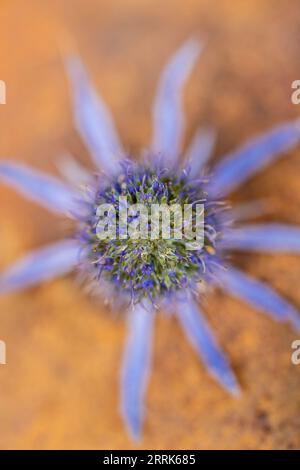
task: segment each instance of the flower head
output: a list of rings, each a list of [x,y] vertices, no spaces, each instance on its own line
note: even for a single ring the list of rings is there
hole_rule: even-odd
[[[202,49],[196,41],[188,41],[174,55],[165,68],[160,81],[153,111],[154,133],[150,151],[141,164],[128,161],[107,107],[94,90],[84,69],[78,58],[68,58],[67,67],[72,86],[76,127],[87,146],[99,171],[92,175],[79,167],[74,160],[65,160],[61,170],[70,182],[65,183],[20,164],[2,161],[0,165],[0,179],[34,201],[57,213],[64,213],[76,220],[76,228],[73,239],[63,241],[31,253],[0,276],[0,293],[19,290],[66,273],[78,265],[82,266],[99,290],[104,284],[110,286],[110,296],[119,294],[132,300],[128,315],[128,336],[121,376],[121,411],[130,434],[139,438],[144,415],[144,399],[151,361],[151,344],[155,314],[162,300],[172,300],[172,306],[191,344],[205,363],[210,374],[228,391],[235,396],[239,393],[238,381],[201,311],[198,302],[199,291],[208,283],[217,284],[230,294],[245,301],[278,321],[288,322],[300,331],[300,318],[296,309],[269,286],[251,278],[228,263],[226,254],[232,250],[300,252],[300,229],[282,224],[243,224],[242,219],[232,223],[235,215],[245,211],[229,212],[223,202],[229,192],[271,162],[297,145],[300,139],[300,121],[285,123],[249,142],[240,149],[225,156],[207,176],[204,171],[214,143],[214,132],[210,130],[199,130],[187,151],[182,168],[179,161],[184,124],[181,102],[182,88]],[[195,206],[199,201],[202,205],[202,219],[198,220],[193,212],[188,222],[184,218],[183,229],[202,227],[202,244],[191,247],[191,240],[187,238],[185,229],[182,237],[175,237],[175,218],[170,217],[171,237],[161,237],[160,224],[165,218],[158,211],[158,219],[141,218],[141,209],[131,213],[129,209],[140,204],[147,209],[158,206],[175,204],[181,209],[186,205]],[[123,212],[120,200],[128,205],[126,230],[134,228],[140,235],[135,238],[124,237],[124,226],[114,224],[121,221]],[[113,216],[113,236],[106,239],[98,226],[103,216],[103,205],[106,209],[106,223]],[[147,231],[158,229],[158,238],[145,237]],[[85,190],[78,190],[83,182]],[[143,220],[144,225],[137,230]]]
[[[147,166],[125,161],[120,165],[120,171],[107,181],[103,177],[91,191],[89,209],[79,232],[84,254],[84,265],[93,279],[96,286],[103,278],[114,285],[116,292],[128,297],[135,303],[148,299],[153,303],[166,296],[176,295],[187,290],[196,290],[199,282],[204,283],[215,270],[220,258],[217,241],[225,224],[221,216],[223,208],[219,201],[208,201],[206,188],[207,182],[203,179],[192,179],[186,169],[178,172],[157,165]],[[110,210],[113,233],[103,232],[104,237],[99,237],[99,210],[103,207]],[[198,228],[203,238],[201,244],[190,238],[189,229],[193,229],[193,236]],[[201,218],[197,222],[194,207],[201,202]],[[187,207],[191,208],[188,218],[182,219]],[[163,234],[163,222],[166,222],[167,234]],[[142,218],[141,210],[146,211],[146,216]],[[125,219],[121,225],[121,218]]]

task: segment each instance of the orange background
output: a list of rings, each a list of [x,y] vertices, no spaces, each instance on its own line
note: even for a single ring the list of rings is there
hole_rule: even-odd
[[[126,147],[133,154],[148,143],[151,130],[150,111],[157,79],[165,61],[182,41],[193,34],[206,42],[206,49],[188,85],[185,100],[188,121],[187,138],[200,123],[215,125],[219,136],[215,158],[252,136],[279,122],[298,116],[300,109],[291,103],[291,81],[300,78],[300,10],[298,1],[266,0],[237,1],[155,0],[0,0],[0,78],[7,83],[7,104],[0,107],[0,156],[21,160],[46,171],[57,173],[55,162],[64,151],[71,151],[83,162],[88,162],[87,152],[73,128],[69,94],[62,64],[62,56],[67,44],[75,44],[89,69],[96,85],[111,108]],[[135,447],[126,434],[118,412],[118,374],[124,339],[124,326],[121,318],[117,318],[77,289],[73,276],[15,295],[0,298],[0,338],[6,341],[8,365],[0,367],[0,447],[29,449],[67,448],[118,449]],[[280,326],[244,305],[216,291],[205,299],[206,312],[223,348],[229,355],[244,392],[240,400],[231,399],[209,376],[186,341],[175,320],[161,316],[157,322],[153,372],[147,398],[147,417],[141,449],[300,448],[300,367],[290,364],[291,344],[298,335],[287,326]],[[0,186],[0,270],[29,250],[61,238],[71,230],[68,224],[23,199],[10,190]],[[234,198],[242,201],[266,197],[273,212],[267,218],[300,224],[300,147],[241,188]],[[238,265],[262,279],[268,281],[300,309],[300,257],[261,255],[236,256]]]

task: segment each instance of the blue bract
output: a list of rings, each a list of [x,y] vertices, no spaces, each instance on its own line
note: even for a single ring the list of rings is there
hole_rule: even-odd
[[[128,336],[121,376],[121,412],[128,430],[133,438],[140,438],[144,414],[144,398],[150,370],[153,326],[157,310],[164,301],[172,299],[174,310],[188,338],[214,378],[231,394],[238,395],[240,390],[237,379],[202,313],[198,303],[200,293],[207,283],[217,283],[229,294],[241,299],[280,322],[287,322],[300,331],[300,317],[296,309],[270,287],[246,275],[226,262],[228,251],[233,250],[300,252],[300,228],[279,224],[243,225],[245,214],[242,209],[230,212],[222,201],[229,193],[259,170],[296,146],[300,139],[300,124],[298,120],[285,123],[249,142],[240,149],[227,155],[212,170],[208,179],[203,172],[214,145],[215,136],[213,130],[199,130],[192,141],[181,168],[179,161],[184,125],[181,100],[183,87],[201,51],[199,44],[192,40],[185,43],[173,56],[163,71],[153,109],[153,139],[148,153],[141,165],[128,162],[109,111],[92,86],[83,66],[77,56],[67,59],[67,69],[71,82],[76,127],[88,148],[97,168],[93,176],[71,159],[63,161],[62,170],[69,180],[65,183],[20,164],[4,161],[0,162],[0,179],[34,201],[54,212],[66,214],[77,222],[78,227],[72,240],[65,240],[29,254],[0,276],[0,293],[13,292],[65,274],[79,265],[92,280],[97,289],[112,297],[118,295],[128,301]],[[97,210],[100,204],[109,203],[115,204],[117,196],[126,196],[130,202],[193,204],[199,200],[204,204],[204,244],[197,250],[188,250],[183,240],[114,239],[102,241],[97,236]],[[233,224],[234,213],[242,217]]]

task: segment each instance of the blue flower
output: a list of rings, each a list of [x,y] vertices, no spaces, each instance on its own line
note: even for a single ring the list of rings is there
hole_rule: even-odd
[[[72,239],[59,242],[30,254],[0,275],[0,292],[3,294],[20,290],[67,273],[79,265],[88,272],[98,289],[109,289],[113,297],[117,291],[132,299],[128,314],[128,336],[121,376],[121,412],[128,430],[133,438],[139,438],[144,417],[144,400],[150,370],[153,328],[157,310],[163,302],[170,302],[188,338],[214,378],[230,393],[237,396],[240,390],[236,377],[202,313],[198,300],[205,285],[209,283],[218,284],[229,294],[243,300],[279,322],[287,322],[300,331],[300,316],[294,307],[267,285],[255,280],[228,264],[226,254],[232,250],[300,253],[300,228],[273,223],[243,225],[242,219],[231,225],[227,222],[241,211],[224,210],[223,201],[231,191],[254,174],[297,145],[300,140],[300,121],[285,123],[249,142],[241,148],[228,154],[213,168],[207,181],[202,177],[214,144],[215,136],[212,130],[198,130],[185,156],[185,164],[181,169],[179,160],[184,126],[181,99],[183,87],[201,51],[199,44],[189,40],[176,52],[163,71],[153,109],[154,132],[150,150],[143,164],[137,165],[128,161],[108,109],[93,88],[79,59],[73,56],[66,62],[73,95],[76,128],[87,146],[98,170],[93,176],[72,160],[64,161],[63,170],[69,181],[63,182],[20,164],[2,161],[0,165],[0,179],[30,199],[59,214],[63,213],[74,219],[78,227]],[[95,239],[96,205],[103,201],[115,204],[119,194],[125,194],[133,201],[140,200],[149,203],[154,199],[167,202],[174,199],[182,203],[196,198],[203,199],[206,213],[205,240],[202,250],[188,252],[182,245],[162,242],[153,249],[147,242],[131,245],[127,242],[99,244]],[[85,186],[85,195],[79,188],[80,184]]]

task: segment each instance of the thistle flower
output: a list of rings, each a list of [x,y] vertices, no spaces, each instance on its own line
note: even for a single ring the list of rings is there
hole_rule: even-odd
[[[128,303],[128,336],[121,376],[121,412],[130,435],[135,439],[140,436],[144,415],[144,400],[150,369],[153,326],[159,307],[169,304],[178,318],[187,337],[213,377],[231,394],[237,396],[240,391],[237,379],[203,315],[198,301],[207,286],[217,284],[228,293],[246,302],[279,322],[287,322],[300,331],[300,318],[296,309],[269,286],[251,278],[229,264],[228,253],[233,250],[300,253],[300,228],[272,223],[243,225],[244,214],[242,210],[231,211],[224,202],[230,192],[254,174],[297,145],[300,139],[300,121],[285,123],[249,142],[241,148],[227,155],[206,176],[204,172],[216,138],[211,130],[198,130],[185,156],[183,166],[179,162],[184,124],[181,101],[183,87],[201,51],[201,47],[194,41],[188,41],[176,52],[163,71],[153,109],[153,141],[142,163],[130,162],[123,149],[108,109],[92,87],[85,69],[77,57],[68,58],[67,67],[73,93],[75,124],[93,159],[97,169],[94,174],[90,174],[71,159],[64,166],[64,173],[70,181],[64,182],[20,164],[4,161],[0,162],[0,180],[55,213],[65,214],[74,219],[77,227],[72,239],[59,242],[31,253],[0,276],[0,290],[2,294],[20,290],[67,273],[77,267],[84,271],[94,287],[109,298],[119,298]],[[97,209],[102,204],[112,204],[115,208],[118,196],[126,196],[130,205],[137,202],[152,203],[177,203],[181,205],[202,201],[204,208],[204,242],[202,247],[195,250],[188,250],[185,241],[172,238],[168,240],[127,239],[100,240],[97,236]],[[128,223],[134,223],[134,215]],[[243,217],[239,220],[239,211]]]

